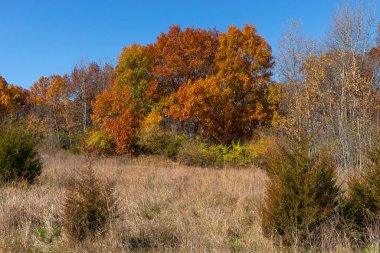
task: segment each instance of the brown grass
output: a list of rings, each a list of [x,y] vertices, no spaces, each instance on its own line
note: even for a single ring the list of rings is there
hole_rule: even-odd
[[[115,181],[123,216],[113,224],[111,229],[105,236],[79,243],[72,243],[61,229],[66,187],[71,177],[77,176],[80,169],[85,166],[86,161],[84,157],[62,154],[52,156],[44,155],[44,170],[37,184],[31,186],[5,185],[0,188],[0,252],[183,252],[277,252],[273,242],[263,237],[260,226],[259,208],[264,195],[267,177],[264,171],[257,169],[214,169],[186,167],[159,157],[149,157],[133,159],[127,156],[123,157],[97,159],[93,161],[93,167],[99,177],[104,177]],[[342,241],[340,243],[330,242],[330,252],[351,252],[349,243]]]

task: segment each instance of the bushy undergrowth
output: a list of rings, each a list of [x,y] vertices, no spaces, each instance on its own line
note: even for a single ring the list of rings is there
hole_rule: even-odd
[[[230,145],[214,144],[208,144],[199,140],[198,138],[192,138],[185,134],[176,134],[173,132],[166,132],[159,128],[152,129],[154,130],[142,132],[139,139],[139,144],[142,148],[143,152],[154,154],[159,154],[178,161],[183,164],[193,166],[207,167],[208,166],[214,167],[233,166],[238,167],[247,166],[251,166],[256,158],[261,157],[259,153],[254,153],[256,150],[250,146],[239,142],[234,142]]]
[[[277,141],[276,137],[270,136],[265,136],[260,138],[256,141],[246,143],[242,143],[238,141],[233,142],[229,145],[217,144],[201,141],[198,136],[192,137],[184,133],[178,134],[175,130],[167,131],[163,130],[162,127],[155,125],[140,132],[134,146],[134,155],[147,154],[161,155],[170,159],[178,161],[183,164],[191,166],[210,167],[250,167],[254,165],[261,167],[266,167],[265,160],[266,154],[277,145]],[[101,131],[90,130],[85,145],[86,150],[96,154],[111,154],[114,148],[112,139]]]
[[[86,150],[92,153],[99,154],[107,154],[112,153],[113,146],[114,146],[111,138],[106,135],[103,131],[99,130],[100,131],[93,130],[89,130],[87,134],[88,136],[87,135],[85,146]]]
[[[335,166],[329,156],[325,154],[318,154],[310,155],[306,143],[299,143],[293,142],[289,144],[292,148],[282,148],[279,153],[271,155],[271,159],[268,163],[269,167],[268,170],[270,178],[264,203],[262,210],[262,223],[264,234],[269,237],[279,237],[283,245],[290,246],[295,244],[302,245],[307,239],[309,235],[314,233],[324,221],[333,216],[338,205],[339,189],[336,185],[335,172]]]
[[[64,212],[64,228],[70,237],[76,240],[81,241],[89,237],[93,237],[99,235],[104,235],[113,221],[119,216],[119,209],[117,195],[116,197],[113,183],[102,180],[96,177],[93,170],[90,166],[82,171],[82,176],[78,179],[73,179],[68,189]]]
[[[140,136],[139,141],[140,147],[141,145],[143,151],[147,153],[158,154],[174,159],[176,158],[179,150],[184,141],[188,140],[190,138],[184,134],[180,135],[174,134],[170,132],[166,132],[160,129],[154,129],[154,130],[143,132]]]
[[[34,181],[36,177],[40,175],[42,166],[36,148],[37,142],[35,136],[27,131],[22,125],[13,125],[11,126],[6,126],[0,127],[0,180],[8,182],[18,180],[26,180],[30,182]]]
[[[366,170],[362,173],[351,179],[349,183],[349,194],[344,209],[345,215],[347,220],[352,223],[352,224],[357,231],[361,233],[362,240],[367,237],[367,227],[372,226],[380,226],[380,145],[371,153],[370,158],[371,162]]]
[[[246,166],[248,167],[253,165],[254,159],[254,155],[249,148],[249,147],[238,142],[234,143],[230,145],[208,145],[204,143],[197,140],[189,139],[182,143],[179,149],[177,157],[178,161],[186,165],[206,167],[209,166],[215,167],[232,166],[238,166],[236,167]]]
[[[281,144],[281,139],[272,135],[262,135],[258,140],[250,142],[246,144],[253,157],[254,163],[256,166],[265,169],[269,168],[268,167],[268,163],[271,159],[270,157],[273,152],[278,152],[279,146],[283,144]]]
[[[70,132],[61,130],[59,133],[59,144],[60,148],[68,151],[74,154],[78,154],[82,152],[82,145],[84,137],[84,134],[81,132]]]

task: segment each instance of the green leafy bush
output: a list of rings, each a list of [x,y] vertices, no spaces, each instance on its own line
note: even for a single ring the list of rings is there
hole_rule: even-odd
[[[176,158],[179,150],[182,144],[188,137],[187,137],[184,135],[170,135],[165,139],[163,141],[164,145],[163,154],[168,157],[171,158]]]
[[[120,216],[117,197],[115,192],[113,183],[101,180],[96,177],[94,172],[90,166],[82,171],[82,176],[78,179],[73,179],[67,191],[67,196],[64,211],[64,228],[70,237],[76,240],[81,241],[89,237],[93,237],[97,235],[103,235],[108,230],[110,223]]]
[[[339,189],[336,185],[335,172],[335,166],[329,156],[325,154],[320,154],[310,155],[308,149],[306,140],[299,143],[289,141],[288,146],[293,148],[281,148],[278,153],[274,153],[268,163],[269,167],[268,172],[270,179],[267,189],[264,205],[262,209],[262,225],[264,234],[270,238],[278,236],[283,244],[288,246],[293,245],[297,242],[301,246],[307,239],[307,237],[317,230],[321,224],[335,213],[335,210],[338,205]]]
[[[193,166],[207,167],[208,166],[215,166],[219,167],[223,165],[223,155],[220,151],[215,145],[210,147],[206,144],[197,140],[189,140],[184,142],[180,148],[178,152],[178,156],[177,157],[178,161],[186,165]]]
[[[231,166],[249,166],[253,164],[254,157],[248,146],[243,145],[238,142],[232,144],[228,146],[224,145],[208,145],[198,140],[189,139],[189,140],[183,142],[178,152],[177,159],[182,163],[188,165],[205,167],[210,166],[216,167]]]
[[[59,147],[72,153],[77,154],[81,153],[82,149],[82,145],[84,137],[83,132],[79,131],[75,132],[76,131],[69,131],[61,130],[59,133]]]
[[[138,143],[146,153],[157,154],[163,155],[170,158],[175,159],[181,146],[183,142],[189,138],[186,135],[182,134],[179,135],[172,132],[168,132],[161,129],[157,127],[148,131],[141,131]]]
[[[344,211],[346,219],[353,224],[356,230],[365,233],[367,228],[371,225],[370,223],[377,220],[380,224],[380,144],[379,147],[372,152],[370,156],[372,162],[365,172],[356,177],[351,179],[349,183],[349,192],[347,201],[344,208]]]
[[[90,130],[88,133],[88,136],[86,140],[86,149],[87,149],[91,152],[101,154],[107,153],[111,153],[113,148],[113,143],[111,138],[106,135],[103,131]]]
[[[33,134],[28,133],[22,125],[13,125],[11,126],[5,126],[0,128],[0,180],[8,182],[18,180],[26,180],[30,182],[34,181],[36,177],[40,175],[42,167],[42,164],[39,158],[36,148],[37,143]]]
[[[237,166],[249,166],[253,164],[255,157],[251,150],[249,146],[241,144],[242,143],[237,142],[233,142],[230,146],[219,146],[223,153],[224,164],[226,165]]]

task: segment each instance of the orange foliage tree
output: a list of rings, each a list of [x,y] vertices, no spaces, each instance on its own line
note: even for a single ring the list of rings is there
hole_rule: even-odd
[[[45,124],[48,129],[54,130],[59,142],[63,132],[68,134],[68,146],[72,146],[72,134],[76,131],[74,131],[80,123],[80,118],[77,117],[76,109],[73,105],[73,95],[74,89],[68,75],[53,75],[49,77],[41,77],[38,82],[34,83],[30,90],[31,96],[30,98],[32,106],[32,112]]]
[[[116,146],[116,153],[124,153],[133,149],[133,144],[141,119],[150,109],[150,104],[148,99],[145,94],[146,90],[151,79],[151,75],[149,71],[151,60],[146,53],[145,47],[137,45],[133,45],[124,49],[119,59],[119,63],[115,71],[115,77],[109,89],[105,90],[105,92],[97,97],[93,105],[94,109],[92,116],[94,123],[109,136],[112,138]]]
[[[267,100],[269,91],[269,84],[273,63],[270,45],[256,32],[255,27],[247,25],[241,30],[232,26],[227,32],[220,35],[219,47],[215,57],[215,75],[193,82],[189,81],[186,85],[181,86],[178,92],[171,94],[170,107],[166,111],[167,115],[182,121],[189,120],[197,122],[200,126],[201,134],[212,138],[220,143],[229,143],[235,140],[244,140],[252,137],[253,131],[258,125],[268,123],[272,114]]]
[[[149,45],[147,50],[154,60],[151,69],[154,79],[151,83],[149,94],[159,100],[163,97],[167,96],[178,90],[181,85],[186,84],[189,80],[194,81],[201,78],[204,78],[214,73],[214,59],[219,43],[218,39],[219,33],[215,30],[209,30],[189,28],[182,30],[180,26],[171,26],[167,34],[163,33],[157,38],[156,43]]]
[[[122,87],[114,86],[112,88],[107,90],[101,95],[99,95],[94,104],[93,120],[106,134],[112,137],[116,147],[116,153],[122,153],[129,151],[133,148],[133,143],[138,127],[138,120],[139,116],[130,104],[126,100],[130,95],[130,90]]]
[[[22,107],[26,105],[27,91],[20,87],[9,84],[7,82],[1,75],[0,77],[0,121],[7,121],[8,119],[16,117],[18,112],[22,109]]]

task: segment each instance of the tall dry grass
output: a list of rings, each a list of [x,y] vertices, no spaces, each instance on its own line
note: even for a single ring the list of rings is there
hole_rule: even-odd
[[[259,212],[264,195],[267,178],[266,173],[259,169],[215,169],[186,167],[159,157],[149,157],[134,159],[127,156],[123,157],[97,159],[92,161],[93,167],[98,177],[115,181],[121,209],[122,217],[113,223],[111,228],[105,236],[76,243],[70,240],[62,228],[62,217],[67,186],[72,177],[77,177],[80,171],[86,164],[85,157],[62,154],[43,155],[44,169],[37,183],[33,185],[3,185],[0,189],[0,252],[179,252],[277,252],[274,241],[263,237],[260,226],[261,222]],[[326,244],[325,248],[327,252],[353,252],[349,241],[342,240],[333,229],[326,229]]]

